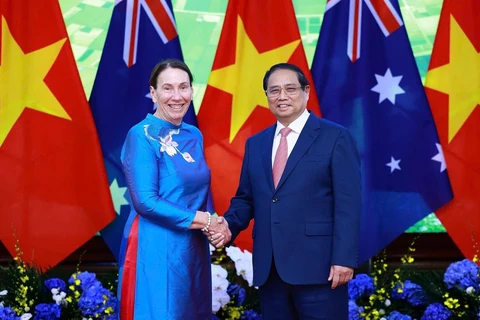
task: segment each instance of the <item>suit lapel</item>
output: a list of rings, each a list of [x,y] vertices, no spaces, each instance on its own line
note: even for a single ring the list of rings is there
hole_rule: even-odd
[[[283,173],[276,190],[277,190],[281,187],[283,183],[288,177],[299,161],[310,147],[315,140],[318,136],[320,132],[319,128],[320,128],[317,118],[312,112],[310,115],[288,159]],[[273,186],[273,178],[271,178],[272,182],[272,188]],[[270,167],[270,173],[272,170]],[[270,152],[271,155],[271,149]]]
[[[272,153],[273,143],[276,126],[276,124],[267,129],[264,133],[262,138],[263,140],[261,145],[262,147],[262,160],[264,168],[264,172],[266,176],[267,183],[271,190],[274,191],[273,183],[272,162]]]

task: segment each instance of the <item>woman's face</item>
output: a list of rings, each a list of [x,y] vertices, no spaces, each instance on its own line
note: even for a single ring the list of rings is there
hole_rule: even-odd
[[[152,101],[157,104],[157,110],[155,114],[162,119],[176,125],[180,125],[184,116],[187,111],[191,101],[193,92],[188,74],[184,70],[173,68],[167,68],[158,75],[156,88],[150,87],[150,92],[152,97]]]

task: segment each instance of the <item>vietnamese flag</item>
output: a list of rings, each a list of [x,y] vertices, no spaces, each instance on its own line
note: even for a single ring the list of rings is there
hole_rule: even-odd
[[[297,65],[303,70],[310,82],[311,87],[308,108],[319,114],[317,99],[300,36],[292,2],[288,0],[265,0],[261,1],[243,0],[229,1],[219,43],[206,90],[197,119],[204,138],[206,159],[212,172],[212,189],[214,205],[218,214],[223,215],[229,206],[230,200],[235,194],[238,184],[246,139],[273,124],[276,120],[269,110],[265,93],[262,86],[263,78],[266,72],[272,65],[283,62],[287,62]],[[244,249],[252,250],[251,225],[249,231],[241,233],[234,244]]]
[[[440,138],[448,172],[454,193],[454,199],[435,213],[441,221],[452,239],[467,258],[472,259],[478,252],[480,237],[480,84],[480,20],[478,16],[480,9],[480,0],[444,0],[425,86],[431,108]]]
[[[54,266],[87,241],[114,218],[114,211],[95,127],[74,59],[60,8],[57,0],[1,0],[0,5],[1,45],[0,62],[0,238],[11,254],[15,255],[15,244],[17,239],[25,261],[35,263],[43,269]]]

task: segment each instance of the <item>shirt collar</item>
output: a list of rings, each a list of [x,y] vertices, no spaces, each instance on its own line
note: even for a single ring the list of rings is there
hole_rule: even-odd
[[[308,119],[310,114],[308,110],[306,108],[303,113],[295,120],[288,126],[294,132],[298,134],[300,134]],[[275,132],[275,137],[279,134],[280,130],[285,127],[285,126],[278,121],[277,120],[277,124]]]

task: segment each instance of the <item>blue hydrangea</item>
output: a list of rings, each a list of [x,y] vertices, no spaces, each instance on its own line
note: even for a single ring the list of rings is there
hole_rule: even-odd
[[[10,307],[6,307],[0,306],[0,319],[5,320],[18,320],[20,319],[15,312]]]
[[[100,313],[102,313],[105,309],[104,301],[106,300],[104,294],[108,294],[105,289],[101,285],[97,280],[95,284],[94,282],[88,289],[84,290],[79,300],[78,305],[83,315],[94,315]]]
[[[362,311],[363,313],[363,308],[358,306],[357,305],[355,301],[356,300],[350,299],[349,302],[349,315],[348,319],[351,320],[362,320],[365,318],[361,316]]]
[[[451,317],[451,313],[450,312],[446,307],[439,303],[434,303],[430,305],[429,305],[425,311],[421,319],[422,320],[446,320],[450,318]]]
[[[118,306],[118,301],[116,297],[109,291],[105,289],[104,290],[108,292],[108,296],[106,296],[105,307],[105,309],[108,309],[110,307],[113,309],[114,313],[112,316],[112,319],[117,319]],[[107,320],[109,320],[109,317],[107,317]]]
[[[403,314],[397,311],[394,311],[390,313],[388,317],[388,320],[412,320],[412,318],[408,315]]]
[[[246,297],[246,291],[240,285],[236,284],[230,284],[227,289],[227,292],[230,297],[235,297],[236,301],[236,306],[241,306],[243,303]]]
[[[85,289],[82,294],[79,300],[78,305],[83,315],[87,316],[88,315],[92,316],[98,314],[102,314],[107,308],[111,307],[116,313],[117,307],[117,301],[115,297],[113,297],[111,292],[104,288],[99,281],[95,281],[90,284],[90,287]]]
[[[72,275],[69,280],[69,284],[73,284],[76,280],[80,281],[79,287],[80,287],[81,294],[78,305],[83,315],[88,317],[95,316],[100,314],[108,320],[115,320],[117,317],[117,312],[118,302],[111,292],[103,287],[100,281],[97,280],[95,273],[83,272],[75,275],[75,279]],[[108,315],[104,313],[107,308],[113,309],[113,312]]]
[[[53,278],[46,280],[44,283],[50,292],[53,288],[60,289],[60,291],[66,292],[66,285],[64,281],[60,279],[56,278]]]
[[[464,260],[452,263],[447,269],[444,275],[444,281],[449,289],[453,288],[457,288],[465,290],[469,287],[478,288],[480,278],[478,276],[479,271],[479,267],[472,261],[465,258]]]
[[[240,306],[243,304],[243,303],[246,297],[246,292],[244,288],[240,288],[238,292],[237,300],[237,304],[235,305]]]
[[[244,311],[240,319],[241,320],[261,320],[262,318],[260,315],[253,310],[249,309],[251,310],[248,310]]]
[[[232,296],[238,294],[238,291],[240,287],[238,284],[234,284],[230,283],[227,289],[227,292],[229,296]]]
[[[369,296],[375,291],[375,287],[373,278],[372,278],[366,274],[358,274],[354,279],[348,282],[348,288],[349,298],[356,300],[360,298],[365,295]]]
[[[88,288],[93,285],[95,285],[95,282],[98,282],[94,273],[86,272],[86,271],[80,273],[76,275],[76,279],[80,280],[80,287],[82,290],[86,290]],[[68,283],[73,284],[75,280],[72,275],[72,278],[71,276]]]
[[[50,304],[42,303],[44,304],[40,304],[35,307],[35,315],[33,319],[36,320],[52,320],[59,319],[61,315],[61,307],[58,305],[54,303]]]
[[[426,303],[426,299],[425,294],[422,288],[418,285],[414,283],[407,279],[403,284],[403,289],[401,283],[396,284],[392,291],[392,298],[399,300],[404,300],[410,303],[415,306],[418,306]]]

